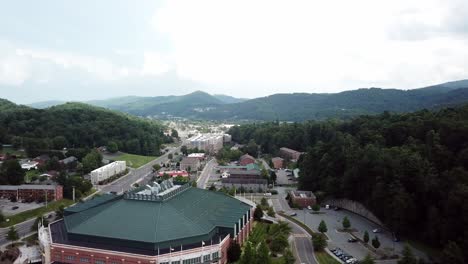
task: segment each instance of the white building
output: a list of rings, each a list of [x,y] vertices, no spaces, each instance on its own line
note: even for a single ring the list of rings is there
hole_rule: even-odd
[[[198,148],[199,150],[203,150],[206,152],[210,152],[214,153],[221,149],[223,147],[224,135],[222,134],[200,134],[188,139],[189,144],[188,148]]]
[[[28,161],[26,162],[21,164],[22,169],[26,170],[37,169],[38,162],[32,161]]]
[[[124,161],[116,161],[109,164],[92,171],[90,174],[90,177],[92,184],[97,184],[100,182],[120,173],[124,172],[126,169],[126,162]]]

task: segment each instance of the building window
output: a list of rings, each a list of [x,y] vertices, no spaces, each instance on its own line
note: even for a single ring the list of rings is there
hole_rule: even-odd
[[[180,261],[172,261],[171,264],[180,264]]]
[[[85,263],[89,263],[90,261],[90,259],[86,257],[81,257],[80,260],[80,262]]]
[[[95,260],[95,264],[105,264],[105,261],[101,260]]]
[[[215,252],[213,253],[212,254],[212,258],[214,259],[218,259],[219,257],[219,252]]]
[[[69,261],[74,261],[75,260],[75,256],[72,256],[68,255],[64,258]]]
[[[203,258],[203,262],[210,261],[211,260],[211,256],[209,255],[204,255]]]
[[[59,254],[55,254],[54,256],[55,260],[61,260],[61,255]]]
[[[169,264],[169,262],[161,262],[158,264]]]

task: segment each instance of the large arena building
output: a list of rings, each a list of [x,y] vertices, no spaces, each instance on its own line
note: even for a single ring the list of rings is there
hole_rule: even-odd
[[[174,264],[211,263],[227,263],[227,249],[234,240],[241,244],[248,237],[253,219],[253,210],[252,206],[225,194],[191,187],[190,184],[180,185],[174,184],[170,179],[159,184],[147,185],[121,195],[104,195],[66,209],[64,213],[64,219],[52,223],[47,227],[41,227],[38,232],[44,258],[42,263],[101,264]]]

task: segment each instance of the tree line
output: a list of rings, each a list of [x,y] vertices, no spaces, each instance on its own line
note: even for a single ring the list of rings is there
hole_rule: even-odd
[[[377,116],[362,116],[349,121],[328,120],[323,122],[285,123],[274,122],[244,125],[231,128],[229,132],[236,142],[246,143],[253,139],[260,147],[263,153],[277,154],[279,148],[284,146],[306,152],[298,161],[298,165],[301,170],[299,184],[301,189],[314,191],[319,199],[327,197],[346,198],[361,202],[398,235],[422,240],[436,247],[443,248],[444,256],[452,256],[452,259],[463,259],[468,262],[468,233],[465,228],[468,223],[468,157],[468,105],[457,108],[448,108],[437,111],[419,111],[414,113],[396,114],[385,112]]]
[[[0,143],[11,144],[17,148],[25,148],[29,156],[34,156],[51,149],[60,150],[64,148],[89,148],[103,146],[110,144],[113,150],[119,150],[134,154],[151,155],[158,155],[162,144],[172,142],[172,137],[164,135],[164,127],[156,122],[142,119],[79,103],[70,103],[45,109],[36,109],[25,107],[20,107],[3,100],[0,104],[0,108],[6,110],[0,112]]]

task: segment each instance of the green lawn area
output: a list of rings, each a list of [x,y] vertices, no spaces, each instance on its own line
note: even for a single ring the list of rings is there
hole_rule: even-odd
[[[319,264],[340,264],[340,262],[339,262],[327,253],[324,251],[320,251],[322,252],[315,252],[315,255]]]
[[[14,149],[10,147],[2,147],[4,148],[0,149],[0,153],[3,154],[9,153],[10,154],[22,157],[25,157],[26,155],[27,154],[23,151],[19,151]]]
[[[47,208],[45,206],[31,210],[27,211],[8,217],[9,221],[10,222],[4,222],[0,223],[0,227],[7,227],[27,220],[44,214],[49,212],[58,210],[61,205],[65,206],[65,207],[69,206],[74,203],[73,202],[72,200],[64,199],[59,201],[55,201],[48,203]]]
[[[155,159],[157,158],[153,156],[144,156],[132,154],[125,153],[114,158],[114,160],[120,160],[125,161],[127,162],[127,166],[129,166],[133,168],[138,168]]]

